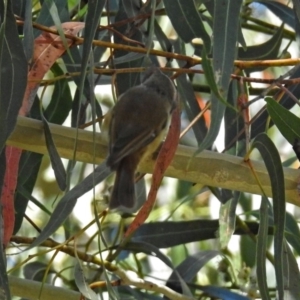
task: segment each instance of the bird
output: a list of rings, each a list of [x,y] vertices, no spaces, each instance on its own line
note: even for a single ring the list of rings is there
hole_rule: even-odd
[[[149,157],[158,149],[169,129],[172,112],[177,107],[177,92],[174,84],[170,78],[161,72],[159,68],[152,66],[145,71],[141,84],[128,89],[127,91],[120,95],[115,105],[109,114],[108,127],[108,156],[106,160],[106,164],[112,171],[116,171],[116,175],[109,202],[109,209],[112,210],[116,209],[125,212],[131,212],[137,209],[137,203],[135,193],[135,178],[136,170],[140,162]]]

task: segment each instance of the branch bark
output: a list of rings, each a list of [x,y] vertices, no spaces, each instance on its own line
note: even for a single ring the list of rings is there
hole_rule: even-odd
[[[179,145],[172,163],[166,171],[166,176],[177,178],[183,180],[210,186],[223,188],[256,194],[262,194],[262,193],[247,163],[244,162],[242,158],[210,151],[204,151],[193,158],[196,148]],[[58,151],[61,156],[68,159],[72,159],[75,145],[75,141],[77,137],[76,160],[85,162],[98,164],[104,160],[107,154],[107,145],[105,137],[99,133],[94,134],[86,130],[78,130],[68,127],[52,124],[49,125]],[[42,122],[37,120],[23,117],[18,117],[17,125],[14,131],[7,141],[7,145],[14,146],[26,150],[43,154],[47,154],[47,150],[44,137]],[[300,175],[300,171],[295,169],[288,168],[284,168],[286,201],[298,206],[300,206],[300,196],[298,195],[297,186]],[[260,161],[250,160],[267,196],[271,197],[271,186],[268,174],[263,162]],[[139,171],[147,173],[151,173],[153,168],[153,161],[150,160],[145,162],[140,166]],[[97,156],[93,158],[94,146],[97,150]]]
[[[59,287],[54,286],[49,284],[43,284],[40,282],[20,278],[13,276],[9,276],[9,283],[11,292],[14,296],[18,296],[23,298],[34,299],[48,300],[59,299],[78,300],[82,299],[80,293],[75,291]]]

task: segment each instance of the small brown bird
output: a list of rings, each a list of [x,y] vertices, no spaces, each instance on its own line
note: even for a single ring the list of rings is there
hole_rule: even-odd
[[[116,170],[116,176],[109,205],[110,209],[118,208],[120,211],[131,212],[136,209],[135,189],[134,186],[136,169],[141,160],[153,154],[159,147],[169,128],[172,111],[175,109],[177,101],[177,95],[175,87],[172,81],[157,68],[151,67],[146,72],[141,84],[130,89],[121,95],[118,100],[112,111],[109,129],[109,154],[107,160],[107,164],[112,170]]]

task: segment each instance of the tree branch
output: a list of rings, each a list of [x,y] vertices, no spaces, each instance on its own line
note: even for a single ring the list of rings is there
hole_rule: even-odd
[[[247,163],[244,162],[242,158],[210,151],[204,151],[193,158],[196,148],[179,145],[172,163],[166,171],[166,176],[172,177],[187,181],[215,187],[219,187],[234,190],[256,194],[261,194],[261,191]],[[8,140],[6,144],[26,150],[43,154],[47,154],[47,150],[44,137],[42,122],[37,120],[23,117],[18,117],[16,128]],[[107,148],[105,138],[99,133],[95,134],[95,141],[93,141],[93,133],[89,131],[79,129],[76,154],[76,160],[85,162],[98,164],[106,158],[107,154]],[[49,125],[58,151],[61,156],[68,159],[72,159],[73,155],[76,135],[77,130],[72,128],[53,124]],[[284,168],[285,182],[285,190],[286,200],[291,203],[300,206],[300,198],[297,191],[297,182],[300,176],[299,170],[288,168]],[[263,162],[250,160],[267,196],[271,197],[271,186],[268,173]],[[140,165],[140,172],[151,173],[153,169],[153,161],[149,160]],[[93,158],[94,146],[94,142],[97,150],[97,156]]]

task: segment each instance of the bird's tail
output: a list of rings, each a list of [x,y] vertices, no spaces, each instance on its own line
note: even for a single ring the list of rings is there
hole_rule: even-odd
[[[135,191],[135,182],[134,184],[135,176],[135,171],[138,163],[135,158],[136,157],[131,156],[127,156],[120,161],[117,167],[115,181],[112,192],[109,205],[110,209],[115,209],[117,208],[123,211],[129,211],[133,210],[136,204]]]

